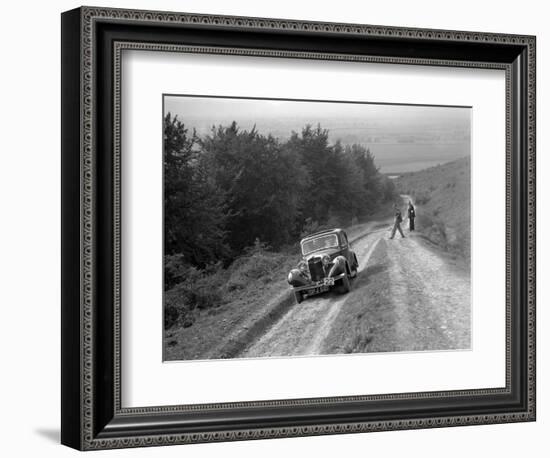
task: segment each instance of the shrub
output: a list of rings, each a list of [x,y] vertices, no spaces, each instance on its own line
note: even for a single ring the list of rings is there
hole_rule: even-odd
[[[187,267],[179,278],[182,279],[175,287],[165,293],[165,308],[164,312],[165,324],[166,329],[178,324],[188,327],[194,322],[194,318],[191,313],[196,309],[207,309],[213,307],[218,307],[224,303],[223,295],[221,289],[225,281],[225,272],[219,263],[209,265],[203,270],[192,267]]]
[[[165,291],[169,290],[182,280],[185,276],[186,271],[190,266],[185,263],[184,256],[183,254],[175,254],[173,255],[168,255],[164,256],[164,287]]]
[[[178,283],[165,293],[165,312],[164,316],[166,329],[176,326],[190,327],[193,323],[198,310],[208,310],[208,314],[231,298],[231,292],[252,288],[257,288],[272,282],[274,277],[278,279],[284,278],[283,273],[287,272],[294,257],[283,253],[275,253],[270,251],[270,246],[256,239],[253,245],[244,249],[244,253],[225,269],[221,262],[210,264],[201,269],[185,265],[180,258],[171,259],[172,264],[170,268],[173,279],[177,279]]]
[[[179,320],[181,315],[182,315],[179,307],[175,304],[166,302],[164,309],[164,323],[165,329],[168,329],[175,325]]]
[[[250,247],[245,250],[247,254],[238,258],[231,266],[229,270],[230,274],[227,284],[228,290],[244,289],[251,281],[267,278],[271,276],[273,272],[281,268],[281,265],[286,259],[285,255],[266,251],[263,245],[258,243],[254,247]]]

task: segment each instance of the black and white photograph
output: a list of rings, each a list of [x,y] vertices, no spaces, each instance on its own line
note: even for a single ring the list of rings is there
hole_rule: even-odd
[[[471,106],[408,105],[344,101],[274,99],[176,94],[163,94],[163,221],[164,227],[163,360],[172,361],[311,356],[398,352],[463,351],[472,349],[471,254]]]

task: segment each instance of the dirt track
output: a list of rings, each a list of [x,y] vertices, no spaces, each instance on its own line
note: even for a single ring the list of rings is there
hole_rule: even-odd
[[[333,292],[307,299],[302,303],[292,308],[259,339],[247,348],[240,356],[248,357],[303,355],[320,354],[322,344],[331,329],[335,319],[342,309],[344,303],[353,295],[361,292],[353,291],[349,294],[343,295]],[[380,230],[357,241],[353,246],[359,261],[359,271],[365,269],[370,257],[380,238]]]
[[[257,357],[324,354],[332,353],[437,350],[470,348],[470,273],[426,243],[418,233],[405,230],[406,238],[402,239],[398,233],[394,240],[389,240],[391,220],[377,222],[384,228],[371,231],[352,244],[360,263],[358,277],[352,284],[352,291],[344,296],[334,292],[307,299],[303,303],[294,306],[240,352],[237,357]],[[405,202],[409,196],[403,196]]]

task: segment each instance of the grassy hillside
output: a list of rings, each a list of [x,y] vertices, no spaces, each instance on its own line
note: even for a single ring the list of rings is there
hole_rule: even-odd
[[[395,180],[396,187],[401,194],[407,194],[412,196],[417,207],[417,226],[418,232],[440,247],[469,261],[470,253],[470,184],[471,180],[470,167],[470,157],[466,157],[454,161],[416,172],[404,174]]]
[[[165,338],[165,360],[222,358],[229,357],[224,353],[217,353],[219,344],[228,343],[219,336],[230,336],[231,345],[238,344],[231,335],[236,329],[251,330],[258,319],[258,311],[266,310],[265,306],[285,292],[290,292],[286,274],[301,260],[299,243],[285,247],[278,252],[273,252],[258,241],[255,245],[249,248],[226,269],[220,263],[211,265],[202,270],[178,262],[184,258],[168,257],[166,273],[172,277],[175,285],[165,292],[164,298]],[[390,205],[385,207],[369,217],[369,221],[361,222],[346,229],[350,241],[375,227],[370,221],[391,219]],[[320,226],[311,230],[327,228],[329,226]],[[274,308],[268,313],[272,317]]]

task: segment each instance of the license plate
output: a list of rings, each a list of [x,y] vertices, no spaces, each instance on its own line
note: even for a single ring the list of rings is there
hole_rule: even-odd
[[[324,279],[324,286],[334,286],[334,278],[330,277],[328,277]]]
[[[329,290],[329,287],[324,285],[322,286],[316,287],[308,290],[306,294],[306,297],[313,296],[321,293],[326,292]]]

